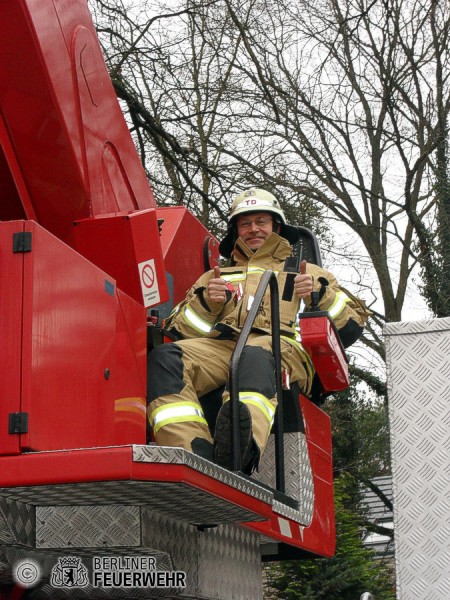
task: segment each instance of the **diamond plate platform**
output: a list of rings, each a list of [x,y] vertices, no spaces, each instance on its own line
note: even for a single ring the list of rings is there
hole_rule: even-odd
[[[153,445],[133,445],[133,460],[137,462],[162,463],[165,464],[182,464],[192,468],[204,474],[212,477],[216,480],[232,486],[236,489],[246,493],[250,493],[253,497],[271,504],[273,497],[273,493],[266,489],[258,485],[256,480],[253,482],[196,455],[181,448],[166,447]]]
[[[450,595],[450,318],[416,322],[392,323],[385,326],[393,481],[395,545],[397,580],[397,599],[402,600],[420,599],[425,600],[447,600]]]
[[[35,561],[40,566],[42,577],[38,585],[27,592],[29,600],[61,600],[155,598],[182,598],[221,600],[243,600],[262,597],[261,535],[239,524],[264,521],[266,517],[184,481],[138,480],[134,479],[90,481],[79,483],[54,483],[47,485],[24,485],[0,488],[0,584],[13,582],[13,572],[19,560]],[[182,589],[109,589],[92,587],[91,574],[92,558],[99,555],[118,556],[151,556],[157,559],[157,570],[186,572],[186,587]],[[176,465],[194,470],[251,497],[271,506],[274,502],[273,493],[258,484],[222,468],[181,449],[131,445],[128,449],[133,463],[150,463]],[[52,569],[64,555],[80,558],[89,573],[89,586],[55,589],[51,580]],[[44,453],[46,458],[59,458],[63,453]],[[35,459],[39,453],[33,453],[30,459]]]
[[[168,504],[176,497],[178,501],[171,508],[171,513],[176,518],[198,525],[209,524],[244,522],[258,521],[263,520],[259,515],[207,493],[180,482],[101,481],[103,482],[68,484],[45,486],[33,486],[9,488],[0,488],[0,496],[10,501],[20,501],[12,516],[20,520],[26,519],[23,513],[29,505],[50,506],[64,505],[73,506],[91,506],[93,511],[99,505],[113,506],[117,505],[140,506],[150,504],[154,510],[164,511]]]

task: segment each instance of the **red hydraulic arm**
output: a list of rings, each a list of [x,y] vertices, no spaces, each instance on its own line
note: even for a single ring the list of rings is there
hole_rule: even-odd
[[[35,220],[69,245],[73,245],[73,221],[103,214],[157,207],[155,201],[117,101],[86,3],[78,0],[0,0],[0,13],[3,30],[0,39],[2,62],[0,84],[0,138],[1,142],[0,173],[2,180],[8,179],[9,186],[0,188],[0,220],[27,218]]]

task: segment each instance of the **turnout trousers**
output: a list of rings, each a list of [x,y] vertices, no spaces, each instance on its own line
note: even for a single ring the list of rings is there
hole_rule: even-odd
[[[227,383],[231,355],[235,347],[235,341],[204,338],[194,338],[157,346],[148,356],[148,417],[157,445],[180,447],[195,452],[199,443],[212,442],[210,431],[198,398]],[[274,418],[277,404],[274,361],[271,351],[271,335],[251,333],[242,355],[239,371],[239,400],[245,403],[251,414],[253,438],[261,454],[265,448]],[[290,381],[298,381],[302,389],[307,390],[311,384],[312,372],[305,358],[304,351],[299,349],[294,341],[281,337],[281,355],[282,369],[288,373]],[[229,400],[229,393],[224,391],[223,401]]]

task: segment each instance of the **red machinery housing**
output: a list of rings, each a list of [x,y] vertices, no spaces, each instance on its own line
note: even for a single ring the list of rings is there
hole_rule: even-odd
[[[0,83],[0,309],[2,328],[0,389],[0,584],[12,585],[11,565],[20,555],[48,557],[50,541],[41,546],[37,534],[39,512],[47,505],[72,508],[78,519],[93,519],[86,507],[97,505],[130,507],[135,504],[183,523],[204,527],[230,522],[258,535],[270,549],[265,553],[273,558],[299,554],[329,556],[334,552],[334,522],[330,425],[328,417],[306,397],[300,400],[305,429],[304,444],[312,486],[306,513],[285,505],[268,486],[222,470],[187,452],[146,446],[146,376],[147,328],[148,309],[157,307],[164,316],[179,301],[195,278],[218,262],[218,243],[184,207],[157,208],[112,87],[85,0],[0,0],[0,18],[5,25],[0,41],[2,60]],[[326,317],[321,317],[320,355],[325,362],[327,389],[347,386],[345,362],[335,342]],[[36,531],[31,537],[7,529],[18,506],[26,509]],[[57,543],[58,554],[85,553],[97,543],[91,539]],[[119,494],[118,490],[135,490],[134,501]],[[305,335],[305,345],[314,354],[314,340]],[[172,502],[157,501],[168,488]],[[189,500],[177,507],[177,495]],[[208,516],[201,513],[200,505],[209,506]]]

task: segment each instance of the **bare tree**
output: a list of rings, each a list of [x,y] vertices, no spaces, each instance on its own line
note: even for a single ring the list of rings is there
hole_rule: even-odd
[[[150,8],[135,1],[115,0],[91,0],[94,15],[115,89],[128,116],[136,144],[160,204],[182,204],[188,207],[212,230],[218,232],[223,229],[231,195],[245,184],[255,183],[279,189],[285,180],[289,180],[291,171],[276,147],[269,143],[271,137],[270,122],[259,121],[257,133],[252,126],[252,115],[258,115],[259,109],[254,104],[254,95],[245,95],[246,75],[239,66],[238,59],[244,53],[242,36],[232,19],[223,0],[190,0],[152,4]],[[293,220],[300,220],[288,206],[301,208],[303,221],[314,227],[321,210],[308,199],[288,187],[282,192]],[[276,169],[276,181],[267,173]]]
[[[388,320],[400,320],[413,269],[421,267],[425,292],[435,313],[441,316],[449,309],[435,299],[448,295],[443,274],[448,265],[448,225],[447,123],[449,107],[449,8],[447,2],[398,0],[192,0],[163,3],[149,14],[145,4],[122,0],[91,0],[97,11],[97,19],[118,95],[126,102],[140,154],[162,202],[186,203],[210,225],[222,223],[230,193],[244,183],[260,183],[281,191],[291,218],[301,220],[313,202],[352,234],[345,242],[359,249],[360,284],[371,289],[370,269],[374,270],[384,309],[376,308]],[[372,345],[382,355],[378,339]]]
[[[376,272],[387,320],[400,320],[410,275],[418,260],[426,277],[432,272],[431,257],[425,241],[436,240],[436,175],[443,172],[444,159],[436,157],[447,137],[446,123],[449,109],[449,58],[448,43],[449,9],[447,3],[364,0],[282,1],[254,1],[252,11],[233,0],[225,0],[236,26],[241,33],[247,53],[240,64],[263,112],[262,119],[271,121],[271,131],[285,154],[298,157],[296,176],[285,183],[327,207],[340,223],[347,225],[360,239]],[[263,8],[269,20],[262,20],[257,13]]]

